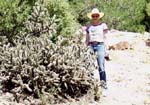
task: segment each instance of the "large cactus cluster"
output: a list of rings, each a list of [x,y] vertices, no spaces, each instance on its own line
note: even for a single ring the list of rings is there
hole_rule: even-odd
[[[53,33],[51,32],[56,33],[56,29],[57,27],[56,23],[58,20],[54,14],[54,16],[50,16],[45,4],[46,3],[42,0],[37,0],[37,1],[33,7],[32,10],[31,14],[28,18],[28,19],[25,23],[26,28],[27,32],[26,30],[27,34],[28,34],[36,36],[40,36],[41,34],[46,33],[50,34]]]
[[[55,44],[51,42],[50,37],[46,35],[43,35],[39,37],[26,37],[24,46],[18,41],[16,47],[10,47],[7,45],[0,47],[0,73],[2,88],[3,91],[8,91],[13,93],[17,101],[20,102],[24,99],[31,95],[36,98],[41,98],[46,95],[47,95],[49,103],[53,101],[53,103],[59,100],[71,98],[75,99],[87,93],[90,89],[95,89],[94,80],[90,76],[91,71],[96,68],[95,60],[95,56],[94,56],[92,51],[84,45],[81,41],[81,36],[75,36],[74,38],[70,38],[66,39],[59,37],[59,41]]]

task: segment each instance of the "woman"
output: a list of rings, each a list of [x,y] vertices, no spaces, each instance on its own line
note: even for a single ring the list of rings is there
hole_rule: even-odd
[[[98,57],[97,59],[99,68],[100,81],[102,81],[103,85],[102,84],[102,88],[107,89],[106,79],[105,64],[105,46],[104,42],[106,38],[106,34],[108,30],[107,25],[105,23],[101,23],[100,21],[100,17],[101,19],[104,15],[104,13],[102,12],[98,12],[100,11],[96,8],[94,8],[91,12],[86,15],[92,20],[92,21],[91,25],[87,26],[86,31],[87,35],[86,33],[86,45],[90,45],[92,47],[93,51],[97,53]]]

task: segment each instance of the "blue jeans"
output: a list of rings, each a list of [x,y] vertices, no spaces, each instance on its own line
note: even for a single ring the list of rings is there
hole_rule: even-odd
[[[100,44],[92,45],[91,43],[91,46],[94,52],[97,53],[97,60],[99,68],[99,72],[100,80],[106,82],[106,78],[105,65],[105,47],[104,43],[98,43]]]

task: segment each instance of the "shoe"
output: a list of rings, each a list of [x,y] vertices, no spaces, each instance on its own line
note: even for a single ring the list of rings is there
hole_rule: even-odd
[[[105,57],[106,61],[110,61],[111,59],[109,55],[106,55]]]
[[[107,89],[108,89],[107,85],[106,84],[101,87],[106,90]]]
[[[108,89],[107,84],[106,82],[102,81],[101,80],[101,85],[100,85],[102,89]]]

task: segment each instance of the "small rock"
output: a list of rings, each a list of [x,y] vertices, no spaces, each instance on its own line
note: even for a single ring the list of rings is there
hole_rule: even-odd
[[[150,39],[148,39],[144,42],[147,44],[145,45],[150,47]]]
[[[130,44],[126,41],[122,41],[124,42],[120,42],[114,45],[109,46],[109,48],[107,49],[112,50],[123,50],[130,49],[131,48]]]

